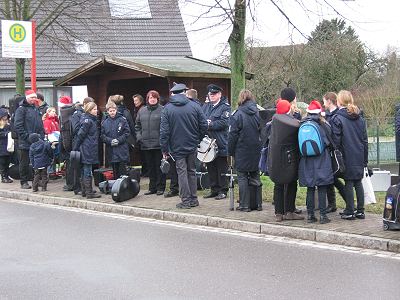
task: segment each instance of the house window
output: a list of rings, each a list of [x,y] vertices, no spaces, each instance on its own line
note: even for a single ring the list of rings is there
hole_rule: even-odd
[[[87,42],[77,41],[75,43],[75,47],[76,53],[81,54],[90,54],[90,48],[88,43]]]
[[[109,0],[109,4],[111,16],[117,18],[125,18],[144,19],[148,19],[152,17],[148,0]]]

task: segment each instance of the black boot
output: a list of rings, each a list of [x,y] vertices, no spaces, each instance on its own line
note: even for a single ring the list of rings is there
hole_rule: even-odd
[[[86,197],[87,199],[100,198],[101,196],[100,194],[96,194],[93,190],[92,185],[92,177],[88,177],[84,178],[86,193]]]
[[[85,184],[83,179],[80,180],[81,188],[81,195],[82,197],[86,197],[86,191]],[[77,192],[76,194],[78,194]]]
[[[48,181],[48,177],[47,172],[44,174],[42,174],[41,187],[42,185],[42,191],[47,191],[47,184],[49,180]]]
[[[39,187],[40,175],[38,170],[35,170],[34,173],[34,178],[32,184],[32,190],[33,192],[37,192]]]
[[[9,174],[3,173],[1,176],[1,182],[4,183],[11,183],[14,181],[7,175]]]

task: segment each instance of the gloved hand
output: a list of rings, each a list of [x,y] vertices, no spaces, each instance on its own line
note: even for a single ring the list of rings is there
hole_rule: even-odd
[[[113,139],[111,142],[111,146],[113,147],[118,145],[119,143],[118,139]]]
[[[373,170],[369,168],[368,169],[368,175],[370,178],[373,174]]]

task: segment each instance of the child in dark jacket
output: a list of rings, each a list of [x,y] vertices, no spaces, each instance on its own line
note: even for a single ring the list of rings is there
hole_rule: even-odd
[[[8,141],[8,134],[10,131],[9,119],[9,115],[7,110],[1,107],[0,112],[0,165],[1,183],[11,183],[14,181],[8,176],[10,162],[11,154],[7,149]]]
[[[308,215],[307,220],[310,224],[317,221],[314,212],[314,198],[316,186],[318,190],[318,200],[320,211],[320,223],[323,224],[331,222],[330,221],[326,214],[326,205],[327,189],[329,185],[333,184],[334,180],[331,159],[329,151],[330,142],[327,134],[331,134],[331,130],[328,124],[320,116],[322,105],[316,100],[312,100],[307,109],[308,115],[303,119],[302,124],[309,122],[317,128],[321,143],[321,148],[322,152],[312,156],[307,151],[311,150],[310,144],[306,141],[299,145],[302,152],[302,154],[299,165],[299,185],[307,187],[307,191],[306,202]],[[301,127],[299,131],[299,140],[300,142],[302,132]]]
[[[118,179],[122,175],[126,175],[127,172],[126,167],[127,163],[129,160],[129,145],[127,144],[127,140],[130,135],[130,128],[127,119],[123,116],[117,112],[117,105],[113,102],[108,102],[106,106],[107,111],[108,115],[102,123],[101,130],[101,137],[102,141],[106,144],[107,153],[113,168],[114,179]]]
[[[42,187],[42,192],[47,190],[48,177],[47,172],[47,168],[51,163],[55,152],[51,149],[51,145],[40,138],[39,134],[33,133],[29,135],[29,141],[31,144],[29,152],[29,158],[34,170],[34,177],[32,187],[33,192],[38,192],[39,182]]]

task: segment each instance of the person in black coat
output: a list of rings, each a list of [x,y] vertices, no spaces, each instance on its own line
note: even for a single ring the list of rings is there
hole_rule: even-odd
[[[0,111],[0,165],[1,183],[12,183],[13,181],[9,176],[9,169],[11,154],[7,149],[8,143],[8,136],[11,129],[9,122],[9,116],[8,112],[5,108],[1,108]]]
[[[312,100],[307,109],[308,114],[301,122],[302,125],[307,124],[315,125],[318,131],[318,136],[320,136],[321,148],[323,152],[314,156],[309,156],[304,152],[300,159],[299,168],[299,185],[307,187],[307,191],[306,202],[308,215],[307,219],[310,224],[317,221],[314,212],[315,206],[314,201],[316,186],[318,189],[318,198],[320,213],[320,223],[323,224],[331,222],[330,221],[326,214],[326,207],[327,187],[333,184],[334,179],[330,154],[329,149],[330,143],[327,134],[331,134],[330,126],[326,122],[321,116],[322,105],[316,100]],[[299,140],[302,132],[302,127],[300,127],[299,134]],[[303,144],[306,147],[308,142],[306,140]],[[300,149],[302,149],[302,145],[300,145]]]
[[[345,198],[344,185],[340,179],[335,175],[333,185],[329,185],[327,189],[327,195],[328,205],[326,211],[328,213],[337,211],[336,201],[335,186],[338,190],[343,200]],[[326,121],[330,124],[332,117],[338,112],[337,101],[337,97],[336,93],[328,92],[323,96],[323,100],[325,111],[325,117]]]
[[[364,208],[364,192],[361,180],[363,177],[364,168],[367,167],[368,159],[368,140],[365,121],[360,115],[360,111],[358,107],[354,105],[354,101],[352,95],[349,91],[341,90],[338,95],[337,100],[339,108],[338,112],[334,115],[331,121],[333,136],[333,140],[342,152],[345,166],[343,177],[345,181],[345,194],[346,208],[342,215],[342,219],[352,220],[356,218],[365,219]],[[357,210],[355,214],[354,210],[354,196],[353,187],[356,191],[357,201]]]
[[[50,145],[50,143],[43,141],[37,133],[33,133],[29,135],[29,142],[31,143],[29,153],[29,158],[31,163],[34,170],[34,177],[32,185],[32,192],[38,192],[39,183],[42,188],[42,191],[46,191],[47,187],[48,179],[47,168],[52,162],[54,155],[54,151]]]
[[[124,96],[120,95],[113,95],[109,97],[108,102],[112,101],[113,102],[117,105],[117,112],[124,117],[125,117],[128,123],[129,127],[131,133],[128,138],[127,143],[132,145],[133,147],[136,142],[135,137],[135,122],[129,109],[125,106],[123,102],[124,100]]]
[[[130,131],[128,123],[125,117],[117,113],[117,106],[112,102],[107,102],[106,108],[108,115],[102,123],[101,128],[101,140],[105,143],[107,148],[107,152],[109,155],[113,170],[114,179],[118,179],[122,175],[126,175],[127,171],[126,167],[129,160],[129,147],[127,143],[127,139],[130,134]]]
[[[207,88],[209,101],[202,106],[202,109],[207,119],[208,125],[208,136],[215,139],[218,146],[218,153],[216,158],[212,161],[206,164],[209,175],[211,191],[208,195],[204,196],[204,198],[214,198],[218,200],[226,198],[228,187],[228,182],[227,177],[221,175],[226,173],[228,168],[227,155],[228,137],[229,121],[231,109],[226,97],[222,97],[222,88],[214,84],[210,84]]]
[[[139,111],[136,118],[136,127],[135,125],[136,139],[140,144],[146,159],[149,179],[149,191],[144,194],[147,195],[154,194],[163,195],[166,187],[166,176],[161,172],[160,167],[162,156],[160,141],[160,128],[161,116],[163,108],[159,103],[160,99],[159,92],[152,90],[147,93],[146,100],[146,106],[142,107]]]
[[[44,139],[44,129],[42,120],[38,110],[35,105],[37,102],[37,94],[32,90],[27,90],[25,93],[26,95],[20,103],[15,113],[14,120],[14,127],[18,137],[19,170],[21,179],[20,180],[22,189],[29,189],[32,187],[28,184],[29,164],[29,150],[30,146],[29,137],[30,133],[35,133],[39,134],[40,138]]]
[[[176,205],[177,208],[186,209],[198,206],[199,202],[197,196],[196,160],[197,148],[207,129],[207,122],[204,114],[199,105],[189,99],[184,95],[187,88],[185,84],[177,84],[171,89],[172,95],[169,102],[164,108],[161,120],[160,129],[160,143],[164,159],[171,156],[175,159],[178,176],[179,186],[179,191],[181,202]]]
[[[97,198],[101,197],[100,195],[95,193],[93,189],[93,182],[92,169],[94,165],[99,163],[98,154],[98,144],[99,136],[97,124],[97,105],[93,102],[89,102],[84,107],[85,112],[82,116],[82,121],[73,146],[73,151],[80,151],[80,156],[82,165],[81,172],[81,180],[82,196],[89,198]]]
[[[230,118],[230,126],[228,140],[228,155],[233,156],[235,161],[235,165],[238,177],[240,206],[236,210],[250,212],[250,197],[249,182],[255,182],[259,183],[258,187],[261,188],[261,184],[258,166],[260,158],[261,145],[260,130],[260,117],[256,103],[253,99],[253,96],[249,90],[242,90],[239,95],[238,105],[238,109],[234,112]],[[257,210],[262,210],[262,204],[260,201],[257,205]]]

